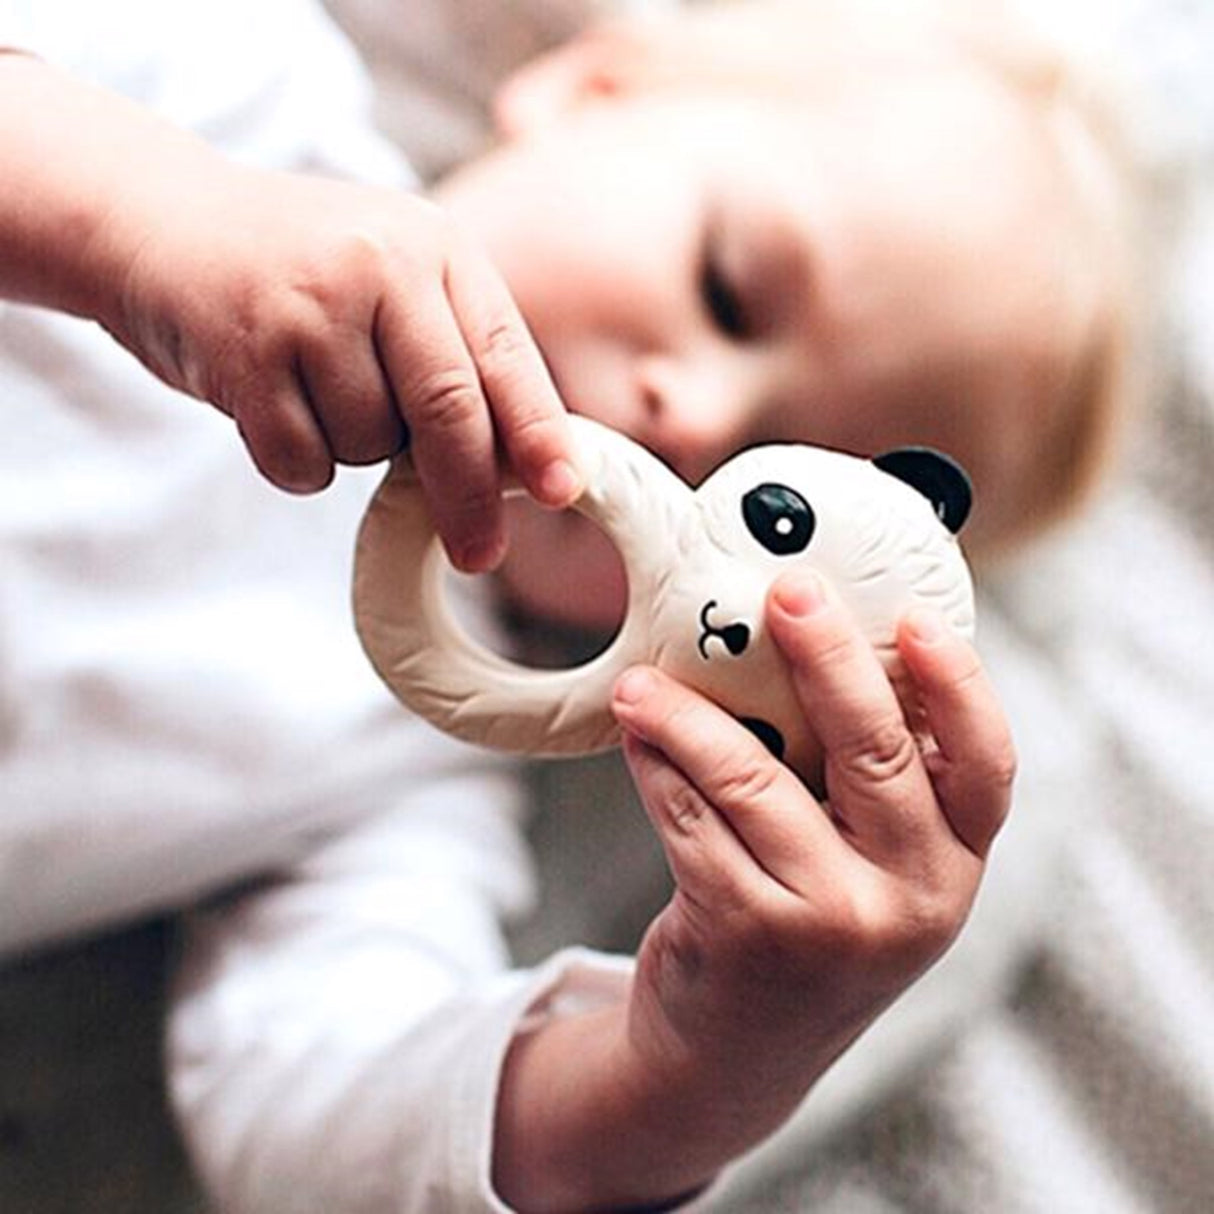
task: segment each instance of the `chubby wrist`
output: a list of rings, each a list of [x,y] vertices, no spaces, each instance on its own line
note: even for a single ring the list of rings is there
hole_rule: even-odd
[[[151,183],[175,183],[200,155],[218,158],[205,144],[117,94],[76,79],[20,49],[0,59],[0,160],[7,170],[0,186],[0,295],[53,308],[108,323],[116,313],[127,267],[158,211]]]
[[[83,285],[85,253],[105,213],[105,192],[89,179],[79,148],[87,142],[77,125],[85,116],[84,87],[38,58],[9,47],[0,59],[0,154],[7,169],[0,190],[0,295],[86,315],[88,292]]]
[[[498,1098],[494,1153],[494,1186],[505,1201],[521,1212],[650,1209],[671,1208],[709,1182],[724,1160],[685,1115],[693,1093],[672,1089],[636,1047],[628,1032],[626,1004],[577,1015],[553,1017],[517,1038],[506,1061]]]

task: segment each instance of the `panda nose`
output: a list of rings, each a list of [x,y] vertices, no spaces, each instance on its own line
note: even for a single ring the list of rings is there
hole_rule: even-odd
[[[731,655],[738,656],[745,651],[748,644],[750,632],[749,627],[743,623],[738,622],[727,626],[719,634]]]
[[[742,621],[735,621],[722,627],[714,624],[709,620],[709,614],[719,606],[716,600],[709,600],[701,609],[699,620],[702,629],[698,642],[699,651],[704,660],[709,660],[708,645],[709,640],[716,638],[720,639],[731,656],[740,656],[746,649],[749,643],[751,632],[750,627]]]

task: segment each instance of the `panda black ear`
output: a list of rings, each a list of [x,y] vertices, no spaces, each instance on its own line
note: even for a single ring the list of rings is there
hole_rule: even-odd
[[[883,471],[903,481],[928,498],[941,521],[953,534],[959,531],[969,515],[973,499],[971,482],[963,468],[949,456],[927,447],[907,447],[896,449],[873,458],[872,462]]]

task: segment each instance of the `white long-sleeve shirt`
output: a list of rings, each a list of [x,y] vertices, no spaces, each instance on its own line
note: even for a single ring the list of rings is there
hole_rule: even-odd
[[[7,428],[0,449],[0,782],[4,803],[0,857],[0,952],[171,903],[233,874],[231,856],[216,856],[215,839],[243,855],[242,876],[301,852],[315,830],[335,827],[334,812],[364,816],[392,800],[395,773],[408,770],[401,740],[404,722],[369,674],[352,635],[346,598],[352,536],[370,484],[366,474],[343,475],[329,494],[295,501],[259,481],[227,418],[164,387],[95,325],[48,311],[0,303],[0,386]],[[367,95],[357,63],[322,14],[306,3],[164,5],[132,2],[102,5],[6,0],[0,4],[0,43],[28,46],[78,75],[109,85],[210,136],[235,155],[271,166],[312,167],[408,184],[408,168],[360,122]]]
[[[225,1210],[347,1211],[500,1209],[488,1182],[494,1094],[501,1057],[523,1013],[536,1014],[545,991],[574,1001],[620,997],[622,966],[570,953],[537,973],[509,972],[500,925],[531,899],[531,870],[519,836],[517,775],[509,764],[446,739],[396,706],[358,649],[348,601],[354,532],[377,473],[346,471],[316,499],[289,498],[259,479],[226,417],[161,385],[95,325],[43,310],[0,303],[0,825],[0,956],[20,952],[241,888],[204,907],[188,932],[169,1034],[170,1083],[195,1162]],[[355,56],[322,10],[307,0],[75,3],[64,0],[0,0],[0,44],[28,49],[80,76],[120,90],[250,162],[411,186],[411,171],[368,123],[369,90]]]

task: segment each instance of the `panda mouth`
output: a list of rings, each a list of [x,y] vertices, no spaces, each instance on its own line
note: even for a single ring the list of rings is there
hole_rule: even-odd
[[[710,660],[709,642],[714,639],[719,640],[731,656],[736,657],[744,653],[749,644],[751,633],[750,627],[742,621],[734,621],[723,626],[713,624],[709,618],[710,613],[718,608],[718,602],[714,599],[705,603],[700,612],[699,619],[702,631],[698,639],[697,646],[703,660]]]

